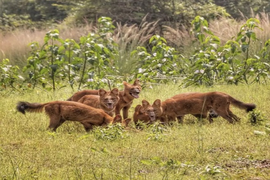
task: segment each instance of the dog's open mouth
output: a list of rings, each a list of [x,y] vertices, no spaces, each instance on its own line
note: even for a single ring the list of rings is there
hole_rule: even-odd
[[[107,108],[109,109],[113,109],[113,104],[109,103],[108,105],[107,103]]]
[[[137,91],[133,91],[135,92],[130,92],[130,95],[134,97],[135,98],[139,98],[139,93],[141,92]]]
[[[156,117],[155,119],[155,116],[150,116],[150,121],[155,121]]]

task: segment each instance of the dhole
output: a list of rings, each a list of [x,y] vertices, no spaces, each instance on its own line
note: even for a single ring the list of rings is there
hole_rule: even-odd
[[[187,97],[195,94],[197,92],[186,92],[188,93],[183,93],[175,95],[176,96],[170,97],[173,99],[178,99]],[[218,116],[218,114],[212,109],[210,109],[208,114],[207,118],[211,124],[213,121],[212,117],[213,118],[217,118]],[[183,123],[183,120],[184,116],[177,116],[177,119],[179,123]],[[202,118],[206,118],[201,116],[203,115],[200,114],[191,114],[194,116],[199,119]],[[167,117],[169,121],[170,120],[175,120],[175,117]]]
[[[133,84],[130,84],[124,81],[123,83],[124,87],[124,90],[119,92],[119,98],[120,98],[117,104],[115,110],[115,115],[120,114],[121,109],[123,112],[123,117],[125,120],[128,116],[128,111],[130,108],[132,104],[134,98],[139,98],[139,94],[141,90],[141,86],[138,79],[136,79]],[[85,95],[98,95],[98,90],[81,90],[83,91],[76,92],[73,96],[68,99],[68,101],[77,101],[82,97]]]
[[[196,92],[198,93],[191,93],[190,95],[184,96],[177,95],[162,102],[159,100],[152,106],[155,108],[157,117],[159,117],[162,121],[167,122],[167,117],[174,117],[183,116],[187,114],[191,114],[205,118],[207,117],[207,112],[212,109],[219,115],[229,121],[227,122],[233,123],[240,120],[240,118],[233,114],[229,108],[231,104],[241,109],[245,109],[247,112],[251,111],[256,108],[255,104],[244,103],[234,98],[227,94],[220,92],[214,92],[202,93]],[[210,123],[213,120],[209,119]]]
[[[119,100],[119,92],[117,88],[112,89],[114,90],[108,91],[108,92],[103,89],[100,89],[98,93],[100,95],[86,95],[79,99],[78,102],[88,105],[92,107],[104,110],[105,112],[111,116],[114,116],[115,108]]]
[[[140,121],[145,122],[143,123],[149,124],[153,123],[156,119],[156,115],[155,114],[154,109],[150,103],[148,101],[144,100],[142,100],[142,105],[137,105],[135,108],[135,110],[133,116],[133,120],[136,126],[138,127],[139,124],[137,123]]]
[[[50,121],[48,129],[55,131],[60,125],[66,121],[77,121],[81,123],[84,127],[87,132],[93,128],[93,126],[105,126],[117,122],[121,122],[122,119],[120,115],[118,115],[114,118],[105,113],[103,110],[94,108],[84,104],[76,102],[62,101],[55,101],[42,104],[38,103],[20,102],[17,105],[16,109],[20,112],[24,114],[27,112],[42,112],[44,108],[46,113],[49,117]]]

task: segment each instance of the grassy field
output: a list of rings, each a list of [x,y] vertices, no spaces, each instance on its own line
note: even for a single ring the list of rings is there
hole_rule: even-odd
[[[56,133],[46,131],[49,121],[44,113],[37,114],[31,113],[24,115],[15,111],[16,103],[21,100],[32,102],[44,102],[56,100],[65,100],[74,93],[69,89],[63,89],[54,93],[41,90],[20,94],[16,92],[7,93],[1,92],[0,121],[0,163],[0,179],[145,179],[149,180],[166,179],[238,179],[260,180],[270,179],[270,143],[268,133],[262,134],[253,132],[265,132],[265,125],[270,122],[269,102],[270,98],[270,86],[261,85],[243,86],[216,86],[211,88],[197,87],[182,89],[175,85],[155,85],[152,89],[147,88],[142,91],[140,98],[135,100],[128,116],[132,116],[135,105],[140,104],[142,99],[147,99],[151,103],[158,98],[164,100],[178,93],[194,91],[206,92],[211,91],[223,91],[242,101],[255,103],[259,112],[264,116],[264,124],[254,126],[249,123],[248,115],[242,110],[232,108],[233,112],[241,118],[241,123],[231,124],[219,117],[210,125],[207,120],[199,121],[192,116],[186,116],[183,125],[175,124],[169,127],[154,125],[142,130],[135,130],[132,122],[128,129],[123,130],[118,126],[114,126],[107,129],[98,128],[87,134],[81,124],[72,122],[65,123],[57,129]]]

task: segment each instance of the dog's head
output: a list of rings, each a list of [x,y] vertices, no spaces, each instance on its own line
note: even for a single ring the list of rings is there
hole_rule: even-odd
[[[214,109],[210,109],[209,112],[209,117],[212,118],[217,118],[219,116],[215,110]]]
[[[154,111],[154,108],[152,106],[148,101],[144,100],[142,100],[142,105],[137,105],[135,109],[135,114],[139,115],[140,118],[143,118],[139,120],[150,121],[150,123],[154,122],[156,119],[156,115]]]
[[[161,106],[161,100],[160,99],[156,99],[153,104],[152,106],[155,112],[156,117],[161,117],[163,112],[163,110]]]
[[[140,83],[138,79],[136,79],[133,84],[130,84],[124,81],[123,83],[124,85],[124,93],[128,95],[129,97],[134,98],[139,98],[140,90],[141,92],[141,87]]]
[[[156,116],[153,106],[151,106],[149,102],[145,100],[142,100],[142,107],[140,109],[140,113],[144,113],[147,114],[148,118],[149,116],[150,122],[154,122],[156,120]]]
[[[101,89],[99,90],[100,102],[102,105],[109,109],[114,109],[119,100],[119,92],[117,88],[114,88],[114,89],[110,91],[106,91],[103,89]]]

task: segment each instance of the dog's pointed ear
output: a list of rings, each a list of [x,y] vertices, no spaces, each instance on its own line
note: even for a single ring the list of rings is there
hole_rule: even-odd
[[[104,89],[100,89],[98,94],[100,95],[98,96],[103,96],[107,93]]]
[[[113,88],[115,89],[111,90],[111,93],[117,96],[119,95],[119,90],[117,88]]]
[[[142,105],[138,105],[136,106],[134,111],[136,112],[140,111],[140,108],[142,108]]]
[[[146,108],[151,104],[146,100],[142,100],[142,104],[144,108]]]
[[[160,99],[156,99],[153,104],[153,106],[155,106],[160,107],[161,105],[161,100]]]
[[[145,113],[145,108],[142,106],[140,106],[139,111],[141,114]]]
[[[140,86],[140,82],[139,79],[136,79],[133,84],[135,86]]]
[[[125,88],[127,88],[131,85],[125,81],[124,80],[123,84]]]

